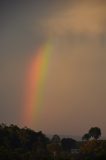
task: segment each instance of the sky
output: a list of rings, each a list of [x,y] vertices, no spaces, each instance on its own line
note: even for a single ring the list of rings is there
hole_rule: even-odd
[[[44,102],[40,111],[35,111],[35,124],[27,126],[37,130],[41,130],[47,133],[53,134],[54,133],[81,136],[88,131],[90,127],[96,126],[100,127],[102,131],[102,135],[106,137],[106,59],[106,2],[103,0],[54,0],[5,0],[1,0],[0,3],[0,122],[9,124],[13,123],[23,127],[28,125],[21,121],[21,116],[23,109],[23,95],[25,88],[25,75],[30,57],[35,53],[36,54],[37,49],[44,44],[50,39],[53,50],[53,53],[48,70],[48,74],[46,80],[46,86],[44,94]]]

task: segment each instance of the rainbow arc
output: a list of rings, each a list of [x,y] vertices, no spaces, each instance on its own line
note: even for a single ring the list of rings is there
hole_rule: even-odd
[[[26,80],[27,80],[26,82],[25,97],[24,112],[23,116],[24,114],[23,120],[25,125],[30,125],[30,126],[34,123],[35,119],[35,113],[38,109],[42,108],[44,99],[44,93],[46,80],[48,72],[50,60],[51,60],[52,51],[52,47],[49,42],[43,46],[43,47],[38,49],[38,50],[34,56],[32,56],[30,65],[28,65],[28,70]]]

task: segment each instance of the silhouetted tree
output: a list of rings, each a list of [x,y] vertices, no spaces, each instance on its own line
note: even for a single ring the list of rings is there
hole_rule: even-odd
[[[102,160],[103,159],[104,160],[106,157],[106,142],[101,140],[99,141],[98,141],[94,139],[90,141],[87,141],[81,145],[80,149],[81,155],[82,153],[84,157],[81,159],[85,159],[83,160],[87,159],[88,156],[90,160],[92,159],[95,160]],[[105,158],[102,158],[103,157]]]
[[[57,143],[51,143],[47,145],[48,151],[53,154],[54,160],[60,152],[61,150],[61,145]]]
[[[51,140],[52,143],[60,143],[61,141],[60,137],[57,135],[53,135],[52,139]]]
[[[82,140],[89,140],[91,137],[89,133],[87,133],[83,135]]]
[[[97,140],[101,135],[101,129],[97,127],[92,127],[89,131],[89,135],[95,139]]]
[[[98,157],[101,159],[106,159],[106,141],[100,141],[94,140],[99,138],[101,134],[101,130],[97,127],[91,128],[90,133],[95,139],[90,141],[80,142],[79,143],[74,140],[70,138],[63,138],[62,141],[58,135],[54,135],[50,141],[46,136],[46,135],[41,132],[43,131],[37,132],[29,128],[19,128],[18,126],[11,124],[13,125],[8,126],[4,124],[0,124],[0,160],[48,160],[53,160],[53,158],[57,160],[61,159],[62,160],[72,160],[70,159],[77,160],[85,160],[89,155],[90,160],[95,158],[93,157],[94,155],[97,159]],[[79,148],[82,144],[81,152],[83,157],[79,158],[79,155],[76,154],[75,156],[68,152],[72,149],[76,148],[77,145],[77,148],[79,144]]]
[[[47,146],[49,152],[53,154],[54,159],[55,159],[61,150],[61,140],[59,136],[58,135],[54,135],[51,140],[51,141]]]
[[[70,149],[74,149],[76,146],[76,141],[74,139],[70,138],[63,138],[61,141],[62,147],[64,151],[68,151],[68,152],[72,150]]]

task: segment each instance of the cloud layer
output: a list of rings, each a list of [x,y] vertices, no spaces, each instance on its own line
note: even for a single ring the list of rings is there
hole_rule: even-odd
[[[106,31],[106,3],[103,3],[103,1],[80,1],[78,4],[78,2],[73,4],[73,6],[70,2],[66,8],[65,6],[64,10],[60,10],[55,13],[54,14],[47,17],[43,22],[41,20],[42,26],[42,28],[43,26],[46,33],[53,35],[51,36],[63,35],[70,32],[75,33],[85,33],[89,35],[90,34],[99,34],[105,31]]]

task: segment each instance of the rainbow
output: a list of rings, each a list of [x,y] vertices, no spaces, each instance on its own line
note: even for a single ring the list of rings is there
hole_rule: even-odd
[[[45,84],[48,72],[49,64],[49,62],[51,58],[52,52],[52,48],[50,43],[48,43],[43,46],[44,47],[39,48],[37,52],[32,57],[30,63],[30,65],[28,65],[28,69],[27,74],[25,86],[25,100],[23,118],[24,124],[28,126],[28,125],[30,126],[34,123],[35,119],[35,116],[36,110],[41,109],[41,108],[43,105],[44,96]]]

